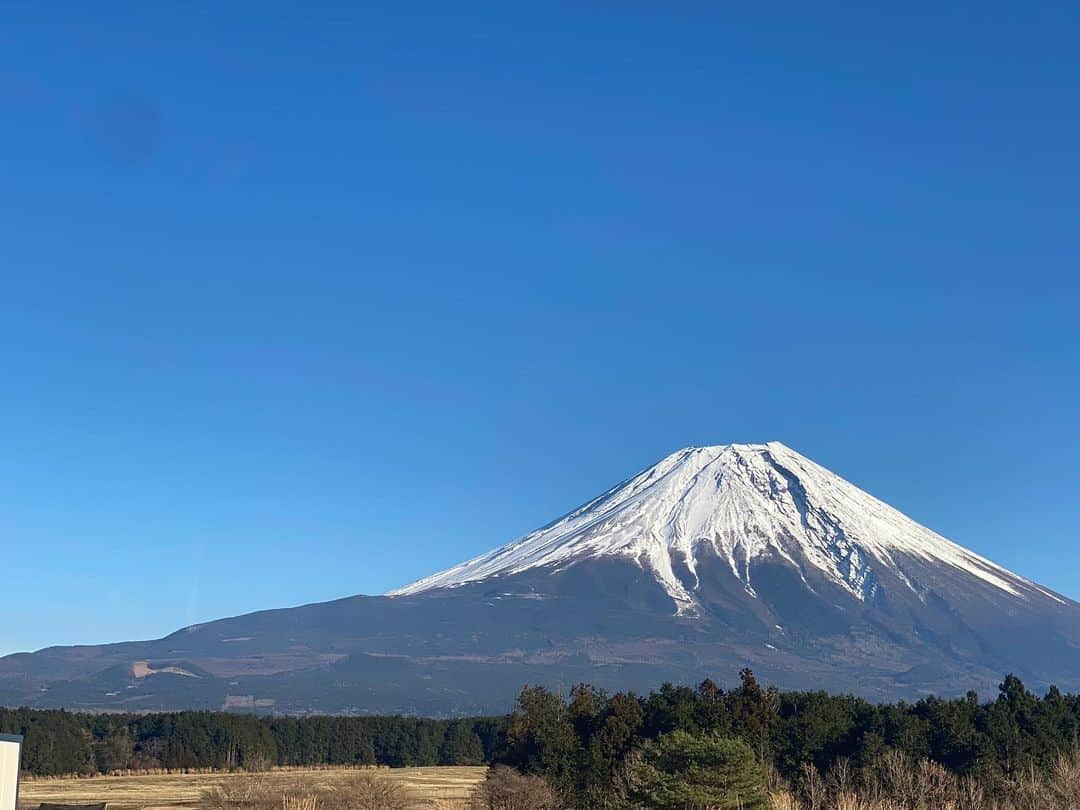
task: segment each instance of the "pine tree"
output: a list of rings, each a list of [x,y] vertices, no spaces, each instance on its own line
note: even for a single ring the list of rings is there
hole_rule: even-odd
[[[472,721],[460,720],[449,723],[439,753],[439,765],[479,765],[485,761],[484,747],[481,738],[474,732]]]
[[[755,761],[752,749],[741,740],[722,737],[710,733],[695,735],[681,731],[674,731],[647,745],[643,757],[633,768],[633,778],[638,800],[648,807],[662,810],[753,810],[767,806],[762,769]]]
[[[519,697],[516,711],[512,717],[507,735],[512,760],[527,773],[542,775],[563,794],[571,795],[574,784],[574,767],[579,743],[565,703],[562,698],[541,687],[526,687]]]

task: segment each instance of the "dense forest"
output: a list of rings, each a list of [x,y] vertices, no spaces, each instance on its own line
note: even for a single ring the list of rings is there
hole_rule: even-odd
[[[683,735],[692,745],[735,740],[746,747],[766,773],[774,773],[778,781],[798,784],[809,770],[822,774],[837,770],[872,771],[896,753],[910,763],[935,762],[956,777],[969,777],[983,785],[1005,785],[1022,775],[1049,768],[1064,753],[1075,752],[1080,738],[1080,695],[1065,695],[1052,686],[1044,697],[1035,696],[1014,676],[1005,677],[994,700],[982,702],[973,691],[958,699],[925,698],[912,703],[875,704],[856,697],[816,692],[782,692],[761,686],[747,669],[739,686],[726,692],[708,679],[695,689],[665,685],[644,699],[619,693],[610,697],[587,686],[574,687],[567,699],[540,688],[525,688],[509,721],[500,760],[525,772],[542,776],[573,806],[608,807],[620,781],[640,757]]]
[[[708,680],[695,688],[666,685],[644,697],[623,693],[611,695],[582,684],[563,697],[540,687],[525,687],[512,714],[506,717],[437,720],[402,717],[274,717],[204,712],[134,715],[94,715],[27,709],[0,709],[0,733],[25,734],[23,768],[33,774],[87,773],[146,768],[227,768],[260,770],[276,765],[414,765],[504,763],[543,777],[564,795],[587,799],[607,791],[627,758],[649,742],[678,731],[742,740],[760,763],[787,778],[795,778],[806,762],[825,772],[840,759],[858,766],[875,762],[886,750],[939,763],[954,774],[1006,778],[1033,766],[1045,767],[1061,752],[1074,750],[1080,740],[1080,698],[1051,688],[1044,697],[1033,695],[1015,676],[1006,677],[994,699],[982,702],[973,692],[960,699],[927,698],[911,703],[875,704],[856,697],[816,692],[784,692],[762,687],[748,670],[737,687],[726,691]]]
[[[390,766],[480,764],[495,760],[505,740],[507,718],[481,718],[438,720],[407,717],[260,717],[252,715],[195,711],[136,715],[114,714],[78,714],[60,710],[21,709],[0,709],[0,733],[24,734],[22,769],[33,775],[82,774],[141,769],[233,769],[259,771],[275,766],[338,765],[386,765]]]

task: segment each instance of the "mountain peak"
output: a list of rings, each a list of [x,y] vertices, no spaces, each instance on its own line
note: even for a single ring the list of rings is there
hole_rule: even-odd
[[[695,613],[699,563],[706,555],[723,561],[749,594],[754,597],[753,564],[766,559],[791,566],[806,585],[810,572],[821,575],[861,602],[874,596],[884,568],[922,598],[921,585],[906,573],[902,560],[910,557],[947,566],[1019,599],[1038,593],[1054,599],[1058,597],[937,534],[779,442],[733,444],[682,448],[551,524],[505,546],[391,592],[390,596],[407,595],[517,574],[530,569],[560,570],[587,559],[621,557],[650,572],[671,598],[678,614]]]

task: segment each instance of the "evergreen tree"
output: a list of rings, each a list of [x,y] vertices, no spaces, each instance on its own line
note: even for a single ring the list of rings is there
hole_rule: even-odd
[[[741,685],[731,694],[731,704],[734,724],[744,739],[750,743],[760,761],[771,760],[771,736],[779,718],[780,697],[776,688],[762,689],[750,669],[743,669],[740,673]]]
[[[474,731],[472,721],[462,720],[450,722],[446,732],[439,753],[439,765],[479,765],[485,762],[485,753],[483,744],[478,734]]]
[[[635,797],[647,807],[657,810],[750,810],[767,807],[763,771],[755,760],[752,749],[743,741],[707,733],[696,735],[676,730],[645,746],[642,759],[632,767]]]
[[[572,795],[575,779],[574,769],[579,743],[565,703],[562,698],[541,687],[526,687],[519,697],[516,710],[512,716],[507,734],[511,760],[524,772],[542,775],[563,795]]]
[[[129,727],[123,726],[108,729],[101,738],[95,741],[93,745],[93,753],[96,770],[103,773],[130,768],[134,758],[134,743]]]

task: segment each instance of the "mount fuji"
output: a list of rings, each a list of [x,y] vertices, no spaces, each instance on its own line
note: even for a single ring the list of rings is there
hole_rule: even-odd
[[[263,612],[190,627],[156,641],[50,649],[0,658],[0,702],[95,709],[232,708],[297,713],[412,712],[443,715],[505,710],[525,682],[563,688],[582,680],[612,689],[646,690],[666,681],[733,680],[744,666],[781,687],[849,691],[880,699],[992,689],[1007,671],[1035,685],[1080,689],[1080,605],[953,543],[780,443],[688,447],[669,456],[545,527],[498,549],[386,594]]]
[[[912,567],[909,557],[938,566],[943,573],[965,574],[1019,599],[1046,598],[1063,605],[1064,599],[952,543],[780,443],[761,444],[686,448],[668,457],[553,524],[507,546],[390,593],[408,595],[546,568],[557,570],[586,559],[623,558],[649,572],[671,598],[678,614],[696,615],[700,606],[695,594],[702,590],[698,564],[710,558],[721,560],[750,597],[756,598],[751,571],[769,560],[792,567],[805,588],[814,592],[806,576],[821,577],[858,601],[874,600],[880,586],[879,573],[895,575],[912,594],[920,595],[919,580],[904,573]]]

